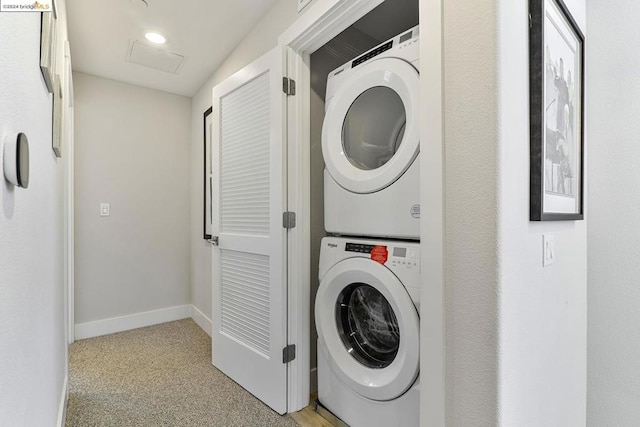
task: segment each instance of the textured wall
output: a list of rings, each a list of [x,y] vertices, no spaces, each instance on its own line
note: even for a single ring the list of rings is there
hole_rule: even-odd
[[[446,363],[447,424],[458,427],[496,425],[497,391],[497,314],[498,310],[497,287],[497,179],[497,86],[496,63],[497,53],[495,0],[480,0],[473,2],[444,1],[444,61],[445,205]]]
[[[189,207],[189,128],[191,109],[189,98],[118,82],[82,73],[74,73],[75,107],[75,180],[75,235],[76,239],[75,314],[76,324],[181,305],[189,303],[190,260],[189,235],[190,220]],[[99,217],[100,202],[110,202],[111,216]]]
[[[637,225],[640,202],[640,196],[635,179],[639,177],[640,149],[638,138],[640,131],[640,83],[640,57],[637,46],[640,42],[640,31],[637,24],[640,17],[640,3],[630,0],[614,2],[587,1],[587,19],[589,27],[589,40],[587,45],[588,97],[588,130],[591,143],[589,147],[589,265],[588,394],[588,425],[595,427],[606,425],[625,426],[638,425],[640,418],[640,279],[640,245],[640,229]]]
[[[66,364],[64,260],[64,179],[66,158],[57,159],[52,150],[52,99],[45,86],[39,67],[40,37],[40,13],[0,13],[0,93],[0,143],[8,133],[21,131],[27,133],[30,144],[30,180],[28,189],[18,189],[8,184],[0,171],[0,367],[0,424],[10,426],[51,426],[56,424],[66,371]],[[66,38],[65,2],[58,0],[60,45]]]

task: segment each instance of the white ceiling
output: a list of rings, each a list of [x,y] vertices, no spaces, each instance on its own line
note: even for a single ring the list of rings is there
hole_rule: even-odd
[[[192,96],[210,76],[276,0],[146,0],[149,6],[144,8],[142,0],[67,0],[69,39],[74,70],[142,86],[187,96]],[[129,46],[134,40],[186,57],[175,75],[126,61]],[[157,31],[167,37],[167,43],[159,46],[146,41],[144,34],[148,31]]]

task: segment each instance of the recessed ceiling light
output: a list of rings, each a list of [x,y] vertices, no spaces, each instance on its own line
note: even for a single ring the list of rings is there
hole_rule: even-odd
[[[145,34],[145,38],[150,41],[157,44],[163,44],[166,42],[166,38],[160,34],[153,32],[149,32]]]

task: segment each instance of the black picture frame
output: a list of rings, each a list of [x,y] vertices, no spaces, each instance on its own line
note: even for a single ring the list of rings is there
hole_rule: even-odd
[[[53,115],[52,138],[52,148],[57,158],[62,158],[62,153],[63,133],[65,109],[64,94],[62,86],[62,78],[59,74],[55,74],[54,81],[53,104]]]
[[[210,150],[211,150],[211,123],[213,108],[209,107],[203,114],[203,182],[203,239],[208,240],[212,239],[212,234],[210,232],[210,221],[208,221],[212,216],[212,212],[210,212],[212,205],[211,201],[212,197],[212,184],[211,179],[212,170]]]
[[[39,63],[42,75],[48,92],[53,94],[55,89],[55,64],[56,54],[55,50],[56,44],[56,14],[53,12],[41,12],[40,54]]]
[[[580,220],[584,219],[584,60],[584,36],[563,0],[529,0],[530,133],[530,221]]]

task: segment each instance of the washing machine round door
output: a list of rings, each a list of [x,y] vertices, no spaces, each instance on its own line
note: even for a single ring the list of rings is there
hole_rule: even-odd
[[[320,283],[315,304],[315,318],[320,344],[327,349],[330,369],[353,390],[366,398],[382,401],[391,400],[403,394],[415,381],[419,372],[419,319],[417,311],[408,293],[400,281],[389,269],[374,261],[364,258],[352,258],[340,262],[328,271]]]
[[[340,85],[340,89],[328,102],[322,133],[322,150],[326,167],[333,179],[346,190],[357,193],[370,193],[378,191],[392,184],[405,172],[415,159],[419,151],[419,74],[411,64],[398,58],[382,58],[364,64]]]

